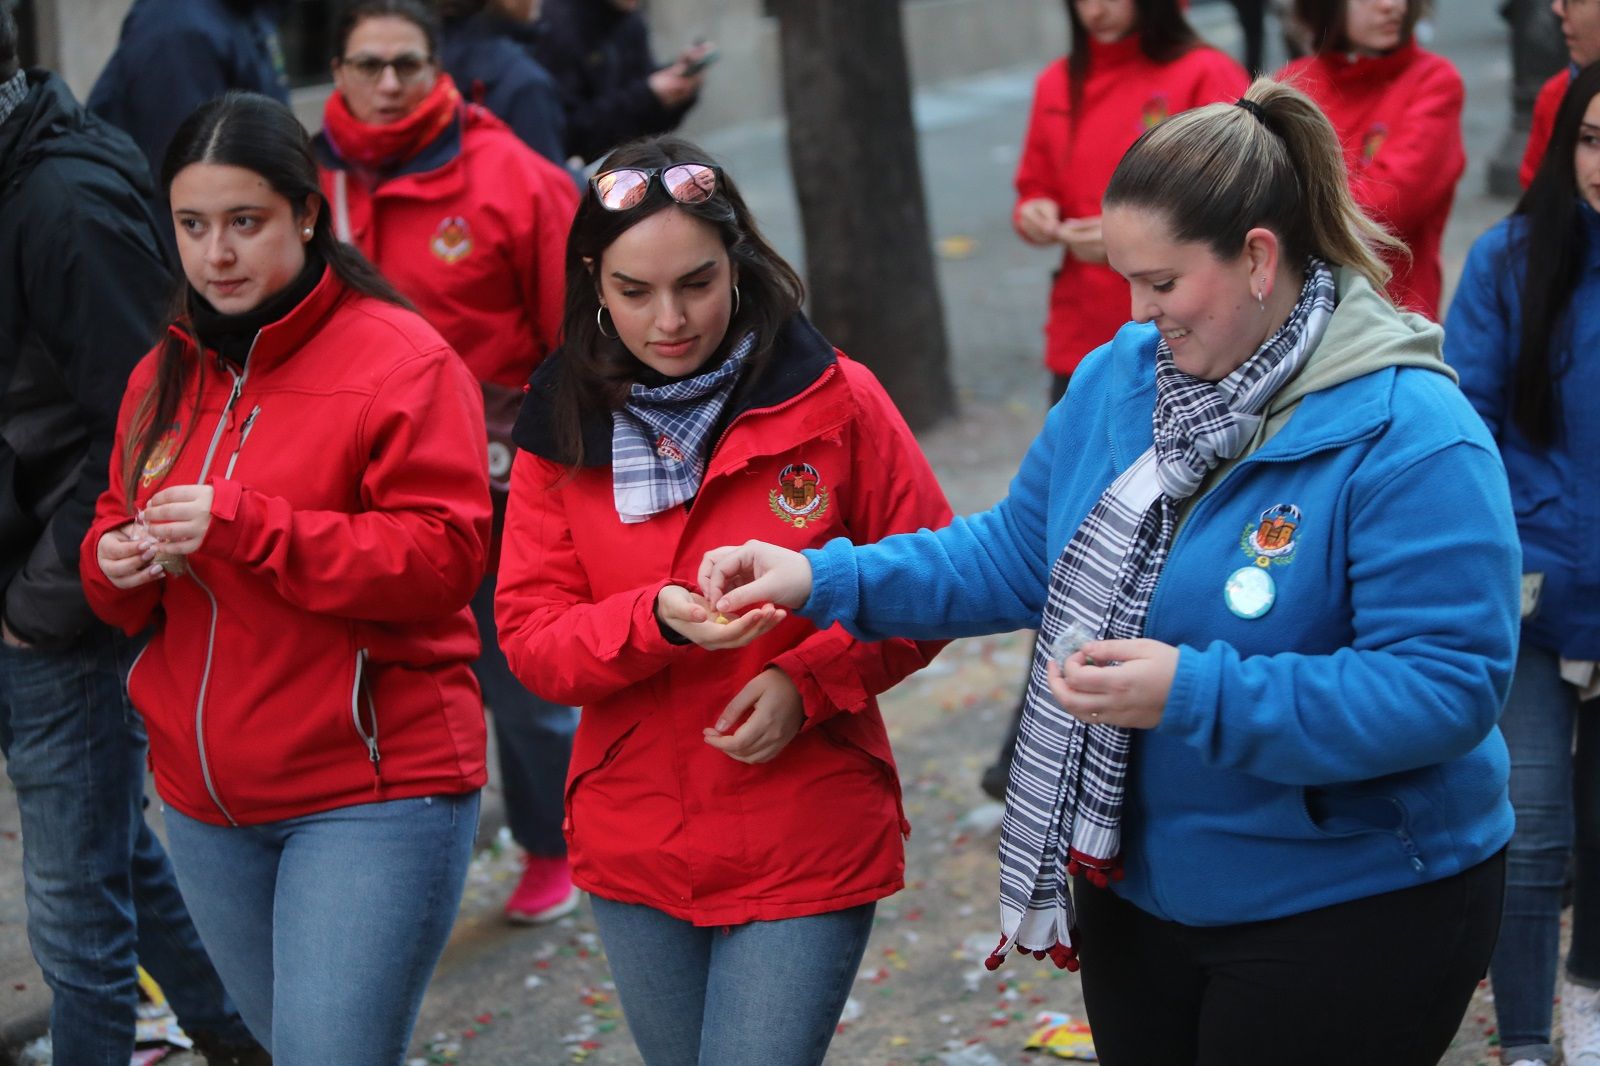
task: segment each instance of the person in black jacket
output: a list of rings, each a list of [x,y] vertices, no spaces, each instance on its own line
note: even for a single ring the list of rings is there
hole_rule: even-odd
[[[557,165],[566,165],[566,123],[561,94],[554,78],[530,51],[536,38],[534,24],[540,13],[540,0],[448,0],[440,5],[444,16],[439,59],[462,93],[500,118],[529,146]]]
[[[255,92],[288,103],[288,84],[277,26],[282,0],[135,0],[121,27],[118,45],[95,83],[88,100],[89,109],[129,134],[145,155],[151,175],[156,174],[175,129],[197,107],[231,88]]]
[[[685,50],[672,65],[660,66],[650,50],[647,25],[638,10],[640,0],[546,0],[534,45],[535,56],[554,75],[562,93],[567,117],[567,147],[570,154],[591,162],[625,141],[675,129],[696,102],[705,74],[686,72],[712,48],[705,41]]]
[[[192,925],[164,851],[143,818],[145,735],[123,689],[131,649],[127,640],[93,618],[78,577],[78,549],[106,481],[116,418],[128,374],[153,341],[172,280],[148,201],[151,191],[144,160],[130,139],[86,112],[57,76],[16,69],[16,21],[0,3],[0,260],[9,265],[0,275],[0,725],[0,742],[21,818],[30,943],[53,994],[52,1031],[56,1066],[94,1066],[129,1061],[133,1050],[139,962],[161,983],[184,1028],[212,1063],[270,1063],[229,1002]]]

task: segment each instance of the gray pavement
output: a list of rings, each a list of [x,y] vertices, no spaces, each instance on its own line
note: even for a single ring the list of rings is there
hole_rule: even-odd
[[[976,967],[993,925],[994,832],[975,779],[998,741],[1023,668],[1027,638],[1013,635],[957,643],[934,666],[893,692],[885,704],[916,830],[908,859],[908,891],[884,903],[855,997],[829,1062],[977,1064],[1018,1061],[1027,1024],[1039,1009],[1082,1013],[1075,979],[1010,965],[993,976]],[[1006,70],[921,92],[915,107],[962,415],[922,439],[958,511],[977,509],[998,499],[1043,414],[1046,376],[1040,365],[1041,326],[1054,255],[1024,246],[1010,232],[1011,185],[1035,69]],[[502,926],[497,909],[517,869],[512,852],[488,845],[474,869],[458,927],[425,1004],[414,1051],[416,1062],[621,1064],[639,1061],[625,1032],[587,913],[535,931]],[[1488,4],[1444,1],[1436,10],[1431,46],[1456,62],[1469,86],[1464,126],[1470,159],[1444,243],[1448,291],[1472,240],[1511,207],[1485,194],[1485,165],[1507,122],[1509,65],[1503,25]],[[15,798],[0,788],[0,1061],[42,1030],[49,996],[27,950]],[[780,252],[804,262],[780,123],[764,122],[700,134],[699,140],[726,164]],[[1447,1062],[1456,1066],[1495,1060],[1486,990],[1470,1011]],[[1238,38],[1226,5],[1202,4],[1191,13],[1210,39],[1233,52]],[[486,846],[503,819],[493,786],[484,803]]]

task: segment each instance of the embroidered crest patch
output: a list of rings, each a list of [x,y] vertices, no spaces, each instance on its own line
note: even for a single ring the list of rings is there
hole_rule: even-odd
[[[783,468],[778,477],[779,488],[769,491],[769,508],[778,519],[797,528],[803,528],[810,522],[820,518],[826,513],[830,503],[828,490],[821,485],[820,476],[815,468],[805,463],[794,463]]]
[[[1303,516],[1296,505],[1284,503],[1272,506],[1263,511],[1256,522],[1246,526],[1239,543],[1243,552],[1254,560],[1256,566],[1265,569],[1274,565],[1285,565],[1292,561],[1297,546],[1296,535]]]
[[[1379,122],[1370,127],[1363,136],[1359,167],[1364,168],[1370,165],[1386,140],[1388,127],[1385,123]]]
[[[142,469],[140,481],[141,486],[148,486],[166,474],[172,467],[177,456],[180,424],[174,422],[158,441]]]
[[[1146,100],[1141,109],[1141,120],[1143,129],[1148,130],[1166,120],[1171,115],[1171,108],[1167,93],[1156,93]]]
[[[440,224],[430,243],[430,248],[434,255],[446,263],[454,263],[466,257],[473,250],[473,243],[469,227],[465,219],[459,216],[446,217]]]
[[[685,457],[679,445],[663,433],[658,439],[655,446],[655,451],[660,458],[677,463],[684,463]]]

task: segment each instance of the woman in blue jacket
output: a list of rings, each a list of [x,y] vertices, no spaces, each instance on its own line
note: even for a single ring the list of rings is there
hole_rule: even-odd
[[[1600,694],[1600,423],[1594,413],[1600,390],[1600,68],[1599,63],[1579,73],[1560,104],[1550,150],[1515,212],[1478,239],[1468,257],[1447,321],[1446,358],[1460,375],[1462,388],[1494,436],[1506,466],[1524,555],[1521,641],[1510,695],[1501,723],[1512,758],[1511,795],[1518,825],[1510,847],[1503,933],[1491,966],[1504,1063],[1553,1063],[1552,1006],[1559,952],[1559,924],[1569,856],[1574,857],[1573,934],[1561,991],[1564,1055],[1568,1064],[1600,1063],[1600,721],[1600,704],[1581,705]]]
[[[1143,135],[1118,166],[1103,201],[1108,261],[1131,283],[1133,322],[1084,361],[1000,505],[950,525],[857,548],[840,539],[801,555],[754,543],[707,554],[700,585],[724,615],[770,601],[866,637],[946,637],[1041,627],[1001,839],[1001,938],[990,965],[1015,949],[1083,969],[1083,991],[1103,1063],[1434,1065],[1448,1046],[1493,947],[1511,821],[1505,747],[1494,726],[1514,665],[1519,557],[1506,480],[1491,438],[1442,363],[1440,328],[1387,302],[1379,249],[1391,241],[1351,201],[1336,133],[1305,95],[1259,80],[1237,105],[1214,104],[1175,116]]]

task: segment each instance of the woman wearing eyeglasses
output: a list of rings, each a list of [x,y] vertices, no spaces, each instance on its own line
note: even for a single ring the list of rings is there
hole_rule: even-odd
[[[358,0],[345,8],[336,29],[335,88],[324,109],[324,129],[315,139],[324,188],[336,233],[362,250],[454,347],[483,386],[488,424],[491,483],[498,511],[503,505],[511,457],[510,424],[530,372],[557,342],[563,296],[562,251],[578,192],[566,171],[539,156],[488,110],[464,103],[451,78],[438,67],[439,28],[435,14],[422,0]],[[561,793],[577,713],[532,697],[510,674],[497,648],[492,622],[493,554],[489,576],[473,602],[485,650],[475,669],[494,723],[509,827],[525,854],[524,874],[504,907],[512,922],[540,922],[560,917],[576,906],[561,833]]]
[[[580,205],[568,246],[564,346],[537,371],[520,416],[496,607],[502,645],[517,676],[544,698],[583,705],[567,787],[567,836],[576,884],[588,892],[631,1030],[650,1066],[720,1063],[821,1063],[869,935],[875,902],[902,888],[904,819],[894,761],[874,696],[927,663],[940,644],[895,640],[869,644],[772,609],[719,619],[695,590],[695,569],[703,552],[729,539],[773,538],[794,547],[945,524],[951,512],[909,430],[872,374],[831,347],[800,312],[802,281],[765,241],[731,180],[688,141],[667,137],[625,145],[607,158]]]

